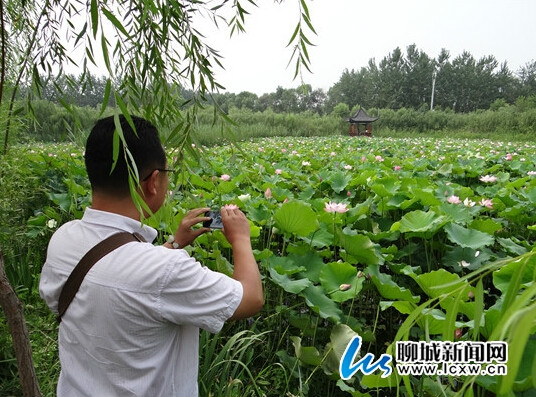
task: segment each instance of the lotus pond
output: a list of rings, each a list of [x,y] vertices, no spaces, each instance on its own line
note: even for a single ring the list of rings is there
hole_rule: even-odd
[[[146,222],[161,230],[161,241],[175,229],[188,209],[201,206],[217,208],[225,204],[237,204],[250,219],[255,255],[265,282],[266,304],[260,316],[240,326],[262,337],[263,344],[246,361],[251,371],[238,389],[244,395],[247,382],[254,385],[252,394],[339,395],[369,396],[386,395],[507,395],[533,391],[534,326],[536,317],[533,250],[536,239],[536,144],[528,143],[438,139],[336,138],[272,138],[211,147],[193,147],[198,156],[183,156],[170,148],[170,161],[179,171],[172,175],[167,205]],[[510,344],[507,376],[431,377],[360,375],[344,382],[339,376],[339,360],[350,338],[358,333],[363,339],[362,351],[394,354],[394,341],[482,341],[505,340]],[[91,202],[83,165],[82,150],[71,146],[36,146],[20,151],[32,169],[40,167],[48,177],[44,187],[48,200],[28,221],[28,235],[36,237],[50,234],[61,222],[81,216],[84,207]],[[201,236],[189,251],[207,266],[226,273],[232,272],[230,247],[220,231]],[[223,331],[231,335],[235,332],[232,324]]]

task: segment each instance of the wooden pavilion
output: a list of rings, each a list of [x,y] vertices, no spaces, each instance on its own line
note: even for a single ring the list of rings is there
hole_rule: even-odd
[[[351,136],[371,136],[372,132],[372,123],[378,119],[378,117],[372,117],[367,114],[361,107],[353,116],[346,120],[350,123],[349,134]]]

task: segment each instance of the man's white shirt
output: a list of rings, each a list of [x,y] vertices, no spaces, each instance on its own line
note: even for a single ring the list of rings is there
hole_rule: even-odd
[[[132,242],[121,246],[96,263],[86,276],[71,304],[63,316],[59,331],[59,349],[61,368],[57,396],[167,396],[190,397],[198,395],[197,383],[199,343],[199,328],[215,333],[221,329],[225,321],[234,313],[242,298],[243,292],[241,283],[227,276],[204,267],[183,250],[176,250],[151,245],[157,234],[156,230],[130,218],[88,208],[82,219],[66,223],[55,232],[49,244],[46,261],[41,274],[40,293],[52,310],[57,313],[58,299],[65,281],[84,254],[95,245],[109,236],[121,231],[140,233],[148,243]]]

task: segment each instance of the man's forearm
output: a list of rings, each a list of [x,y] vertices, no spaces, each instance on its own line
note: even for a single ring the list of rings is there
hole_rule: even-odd
[[[257,313],[262,308],[264,301],[262,283],[259,270],[252,251],[250,239],[244,239],[239,242],[235,242],[233,245],[234,267],[233,278],[242,283],[244,293],[241,305],[235,314],[234,318],[241,318],[248,317]]]

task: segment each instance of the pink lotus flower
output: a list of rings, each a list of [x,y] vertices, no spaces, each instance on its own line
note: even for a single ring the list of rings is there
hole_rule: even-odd
[[[493,203],[491,199],[481,199],[478,204],[489,209],[493,209]]]
[[[350,165],[346,165],[345,164],[344,169],[349,170],[351,170],[353,167]]]
[[[487,183],[492,183],[497,181],[497,178],[495,176],[491,175],[485,175],[480,178],[480,181]]]
[[[447,202],[453,204],[460,204],[461,202],[460,198],[458,196],[452,195],[447,198]]]
[[[376,157],[375,155],[375,160],[379,162],[383,162],[384,160],[382,156],[381,155],[377,155]]]
[[[505,160],[509,161],[513,159],[513,155],[510,153],[509,153],[505,156]]]
[[[398,171],[401,170],[402,167],[398,165],[397,165],[393,167],[394,171]]]
[[[280,169],[276,169],[275,172],[275,174],[280,175],[282,174],[282,170]]]
[[[226,174],[224,174],[220,176],[220,179],[223,181],[229,181],[231,179],[230,175]]]
[[[342,203],[334,203],[330,201],[331,202],[325,203],[325,207],[324,210],[329,213],[344,213],[348,211],[347,205]]]
[[[269,199],[273,197],[272,194],[271,189],[268,187],[265,192],[264,194],[266,199]]]

